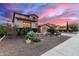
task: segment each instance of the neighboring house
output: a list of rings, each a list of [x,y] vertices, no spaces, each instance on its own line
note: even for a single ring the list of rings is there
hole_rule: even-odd
[[[46,23],[48,24],[39,25],[39,32],[43,33],[46,32],[47,32],[48,27],[52,26],[57,27],[53,24]]]
[[[15,25],[19,28],[37,28],[38,26],[38,16],[34,14],[31,14],[27,15],[14,12],[13,17],[13,25]]]
[[[42,24],[44,25],[39,25],[39,32],[43,33],[46,32],[47,32],[48,25],[46,24]]]

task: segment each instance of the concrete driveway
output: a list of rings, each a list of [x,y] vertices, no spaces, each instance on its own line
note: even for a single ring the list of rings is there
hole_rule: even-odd
[[[64,42],[60,44],[54,48],[53,48],[41,55],[42,56],[79,56],[79,33],[77,34],[72,34],[66,33],[62,33],[62,35],[71,36],[71,38]]]

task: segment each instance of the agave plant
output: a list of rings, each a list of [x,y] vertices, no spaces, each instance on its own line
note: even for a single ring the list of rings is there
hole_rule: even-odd
[[[34,33],[36,32],[30,31],[29,31],[25,37],[27,40],[28,38],[34,42],[39,42],[41,40],[38,38],[38,34]]]

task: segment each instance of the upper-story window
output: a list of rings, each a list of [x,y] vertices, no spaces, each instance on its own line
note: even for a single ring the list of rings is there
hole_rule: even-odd
[[[35,15],[34,17],[33,15],[33,19],[36,19]]]

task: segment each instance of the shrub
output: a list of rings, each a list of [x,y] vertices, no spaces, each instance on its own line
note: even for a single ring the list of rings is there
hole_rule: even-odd
[[[33,31],[29,31],[25,37],[27,40],[28,38],[34,42],[39,42],[41,40],[37,37],[39,36]]]
[[[40,42],[40,38],[39,40],[36,36],[36,38],[33,38],[32,41],[35,42]]]
[[[78,25],[76,24],[72,24],[68,26],[70,27],[70,29],[74,31],[78,31]]]
[[[73,32],[73,30],[69,30],[69,32]]]
[[[59,32],[62,32],[64,30],[59,29]]]
[[[47,30],[47,32],[51,32],[49,33],[54,34],[56,31],[54,27],[49,27]]]
[[[4,36],[4,34],[2,33],[0,33],[0,37]]]
[[[69,30],[64,30],[62,31],[67,32]]]
[[[28,31],[29,33],[30,29],[31,28],[18,28],[17,30],[17,34],[20,35],[26,35]]]
[[[38,32],[38,30],[34,28],[32,29],[34,32]]]
[[[17,28],[17,35],[26,35],[30,30],[34,30],[32,31],[37,32],[37,29],[25,28]]]
[[[0,24],[0,36],[5,35],[16,35],[16,27],[15,26],[13,27],[9,24]]]

